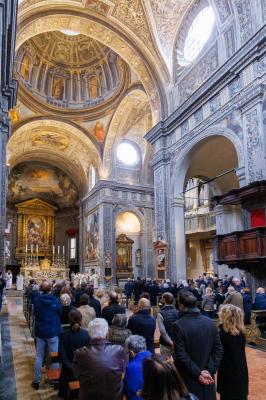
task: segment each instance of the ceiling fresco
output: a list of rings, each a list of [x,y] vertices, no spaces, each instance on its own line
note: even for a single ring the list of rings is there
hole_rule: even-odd
[[[78,199],[78,193],[77,189],[72,181],[64,172],[57,168],[41,162],[30,162],[26,163],[21,163],[13,168],[9,177],[8,194],[8,204],[11,205],[33,198],[38,198],[54,205],[61,209],[69,208],[74,206]]]

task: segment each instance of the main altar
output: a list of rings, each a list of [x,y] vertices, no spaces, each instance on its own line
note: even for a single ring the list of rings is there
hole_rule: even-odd
[[[17,240],[16,257],[21,263],[20,271],[24,276],[26,282],[33,278],[39,282],[44,279],[55,280],[64,280],[69,278],[69,269],[65,257],[65,250],[64,246],[55,246],[54,229],[54,223],[56,207],[42,200],[36,198],[16,204],[18,211],[18,221]]]

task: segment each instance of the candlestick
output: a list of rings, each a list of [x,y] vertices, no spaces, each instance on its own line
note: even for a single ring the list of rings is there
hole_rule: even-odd
[[[53,244],[53,256],[55,253],[55,246]]]
[[[28,250],[28,245],[26,243],[26,255]]]
[[[60,253],[60,246],[58,246],[58,257]]]
[[[65,253],[65,246],[63,246],[63,256]]]
[[[33,244],[31,244],[31,255],[33,252]]]

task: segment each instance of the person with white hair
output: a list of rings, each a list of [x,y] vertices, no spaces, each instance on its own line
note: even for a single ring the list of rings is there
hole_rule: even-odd
[[[144,337],[137,335],[131,335],[126,341],[126,346],[128,350],[130,360],[126,370],[124,381],[124,394],[128,400],[141,400],[141,397],[138,396],[138,392],[142,389],[143,381],[142,364],[145,359],[152,356],[150,352],[146,350],[146,342]]]
[[[259,287],[258,289],[257,287],[255,299],[253,305],[253,309],[256,310],[266,310],[266,295],[265,290],[263,287]]]
[[[90,343],[76,351],[73,360],[73,370],[76,377],[80,382],[79,400],[122,400],[123,394],[123,375],[125,371],[126,363],[126,358],[124,350],[121,346],[112,344],[106,339],[108,331],[108,324],[106,320],[102,318],[96,318],[88,324],[88,332],[91,339]]]
[[[229,286],[227,290],[228,293],[225,300],[223,304],[231,304],[237,307],[238,307],[244,312],[243,302],[243,298],[241,294],[242,293],[237,292],[233,286]]]

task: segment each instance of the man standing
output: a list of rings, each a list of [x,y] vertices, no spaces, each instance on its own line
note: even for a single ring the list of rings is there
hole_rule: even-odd
[[[90,344],[75,351],[73,362],[73,371],[75,375],[80,382],[79,400],[122,400],[123,392],[123,376],[126,364],[124,349],[120,346],[111,344],[106,338],[108,331],[108,325],[105,319],[97,318],[89,323],[88,332],[91,339]]]
[[[174,361],[177,368],[188,388],[188,390],[201,400],[216,400],[216,393],[214,379],[215,374],[221,361],[223,352],[217,328],[211,319],[202,315],[196,305],[197,300],[193,294],[186,291],[181,291],[179,297],[179,307],[180,311],[179,320],[173,324]]]
[[[179,314],[173,304],[175,299],[171,293],[165,292],[162,297],[163,306],[157,316],[157,322],[160,332],[160,346],[161,354],[167,357],[171,357],[173,352],[174,346],[172,338],[172,328],[174,323],[178,320]]]
[[[109,295],[109,305],[103,308],[102,313],[102,318],[106,319],[107,322],[110,327],[113,319],[116,314],[125,314],[125,308],[119,304],[118,298],[118,294],[116,292],[112,291],[111,291]]]
[[[152,316],[150,314],[151,305],[149,300],[145,298],[141,298],[138,303],[137,310],[135,314],[129,318],[128,324],[128,328],[132,333],[134,335],[138,335],[143,336],[146,340],[147,350],[154,354],[154,335],[156,327],[156,319]]]
[[[244,312],[243,302],[243,298],[241,294],[242,293],[237,292],[233,286],[229,286],[227,291],[228,293],[226,298],[223,304],[231,304],[237,307],[238,307]]]
[[[36,390],[38,390],[41,379],[41,370],[46,346],[47,346],[49,353],[54,352],[58,352],[58,336],[61,330],[60,320],[61,306],[58,298],[57,298],[51,294],[51,285],[47,280],[43,280],[40,286],[40,295],[36,296],[33,301],[35,317],[36,354],[36,358],[34,372],[34,380],[32,383],[32,387]],[[59,368],[59,365],[56,363],[52,364],[52,368]]]
[[[131,299],[131,297],[133,289],[133,284],[132,279],[128,278],[128,280],[125,284],[124,288],[126,297],[126,307],[128,308],[129,299]]]
[[[4,279],[3,280],[2,272],[0,272],[0,313],[2,308],[3,294],[4,288],[6,287],[6,283]]]

